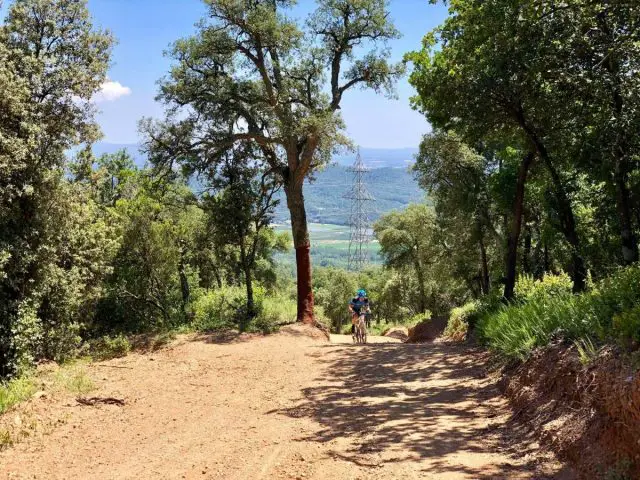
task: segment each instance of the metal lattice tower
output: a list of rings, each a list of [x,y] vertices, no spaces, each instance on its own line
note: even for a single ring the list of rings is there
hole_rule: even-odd
[[[373,196],[368,192],[365,181],[366,174],[370,171],[363,162],[359,150],[355,162],[348,170],[353,173],[353,182],[351,188],[342,198],[351,200],[350,229],[350,235],[348,269],[357,271],[362,269],[368,261],[368,246],[371,240],[371,224],[367,202],[371,202],[375,200]]]

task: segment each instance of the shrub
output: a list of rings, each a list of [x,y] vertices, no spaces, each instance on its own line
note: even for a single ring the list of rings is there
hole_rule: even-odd
[[[16,404],[31,397],[35,393],[36,389],[34,382],[29,376],[16,378],[5,383],[0,383],[0,414],[2,414]]]
[[[493,349],[509,357],[525,359],[533,348],[546,345],[555,337],[561,337],[568,340],[578,340],[588,338],[594,338],[604,342],[616,342],[627,347],[636,347],[639,339],[640,317],[640,266],[634,266],[619,270],[610,277],[596,284],[593,290],[576,296],[563,289],[551,289],[531,295],[527,301],[501,307],[497,311],[484,314],[479,323],[479,327],[483,340]]]
[[[246,295],[243,288],[236,286],[225,286],[218,289],[206,291],[192,304],[193,316],[193,327],[199,331],[208,331],[232,328],[236,327],[239,312],[243,310],[246,303]]]
[[[475,327],[479,319],[488,314],[499,310],[503,304],[501,292],[496,290],[490,294],[485,296],[480,299],[468,302],[460,307],[453,308],[450,313],[447,325],[444,332],[444,336],[456,341],[460,341],[464,339],[470,330]]]
[[[612,323],[612,329],[618,342],[625,346],[625,347],[635,349],[640,345],[640,304],[633,308],[613,316]]]
[[[399,323],[403,325],[407,327],[407,328],[412,327],[420,323],[429,321],[432,317],[432,313],[427,310],[426,312],[418,313],[412,316],[408,320]]]
[[[539,298],[557,296],[572,293],[573,283],[571,279],[565,272],[558,274],[545,274],[541,280],[536,280],[530,275],[523,275],[519,276],[515,289],[516,300],[523,302]]]
[[[255,331],[267,334],[275,332],[280,326],[288,324],[295,323],[297,312],[297,304],[291,297],[284,295],[264,296],[264,292],[261,290],[259,300],[256,304],[258,312],[254,319],[247,326],[247,331]]]
[[[271,296],[266,296],[261,303],[261,309],[258,315],[258,317],[269,321],[275,325],[283,325],[297,322],[296,321],[297,315],[297,304],[295,300],[288,296],[284,295],[275,295]]]
[[[467,303],[460,307],[452,308],[444,334],[445,336],[457,341],[463,340],[466,336],[469,326],[469,318],[476,315],[480,302],[474,301]]]
[[[105,336],[89,342],[89,355],[96,360],[105,360],[122,357],[127,355],[131,349],[131,345],[128,339],[124,335],[120,335],[113,337]]]
[[[246,306],[246,292],[243,286],[226,286],[218,289],[206,291],[195,300],[192,306],[193,328],[199,331],[208,331],[234,328],[238,328],[242,331],[271,333],[277,330],[279,326],[296,322],[297,303],[291,296],[284,294],[276,294],[267,296],[265,289],[261,286],[254,287],[254,298],[255,314],[251,319],[248,314]]]

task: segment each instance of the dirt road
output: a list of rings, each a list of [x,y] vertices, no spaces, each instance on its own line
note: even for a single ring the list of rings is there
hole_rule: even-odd
[[[334,337],[332,344],[309,338],[299,329],[285,334],[257,338],[219,337],[183,338],[170,347],[152,354],[136,355],[91,366],[90,373],[99,388],[90,395],[124,399],[125,405],[80,406],[74,398],[33,400],[30,409],[39,419],[59,424],[43,437],[29,439],[0,453],[0,478],[23,479],[329,479],[420,479],[558,478],[559,466],[541,459],[534,444],[504,442],[509,436],[506,409],[492,381],[481,376],[479,353],[440,344],[407,345],[396,343],[378,343],[353,347],[348,337]]]

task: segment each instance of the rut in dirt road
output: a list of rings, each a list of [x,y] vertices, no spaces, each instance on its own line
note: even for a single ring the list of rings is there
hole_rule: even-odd
[[[206,336],[186,338],[152,356],[135,354],[90,368],[99,389],[94,395],[127,399],[124,406],[77,407],[69,399],[32,401],[20,414],[48,420],[65,419],[52,433],[25,441],[0,454],[2,478],[75,479],[206,478],[225,479],[406,479],[417,478],[470,479],[561,478],[561,466],[544,457],[534,445],[506,444],[510,431],[506,407],[492,380],[482,376],[483,355],[463,347],[434,344],[375,343],[359,346],[342,343],[331,344],[307,337],[303,327],[282,334],[259,338]],[[347,342],[350,338],[334,337],[334,341]],[[107,365],[127,368],[100,368]]]

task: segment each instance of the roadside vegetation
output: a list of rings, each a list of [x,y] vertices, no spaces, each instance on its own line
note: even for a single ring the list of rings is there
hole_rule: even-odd
[[[628,351],[636,351],[640,345],[640,266],[626,267],[598,282],[587,291],[576,295],[571,293],[572,285],[566,276],[561,277],[561,282],[556,281],[558,277],[550,276],[533,283],[532,288],[524,293],[512,304],[503,306],[480,317],[477,325],[481,338],[494,350],[508,357],[525,359],[533,349],[547,345],[555,339],[576,342],[584,352],[599,344],[614,344]]]
[[[422,49],[406,55],[413,68],[409,81],[417,90],[412,103],[433,125],[434,131],[424,136],[413,172],[434,201],[432,228],[420,238],[432,247],[428,269],[440,269],[439,279],[451,277],[461,283],[446,333],[453,338],[464,339],[469,328],[492,349],[509,358],[524,360],[535,349],[556,341],[576,342],[583,353],[608,343],[630,353],[639,349],[639,311],[638,236],[640,229],[640,145],[634,132],[640,123],[639,77],[633,74],[639,67],[638,11],[628,4],[578,1],[559,9],[551,1],[529,2],[462,0],[450,3],[450,18],[425,36]],[[419,263],[414,261],[417,279]]]

